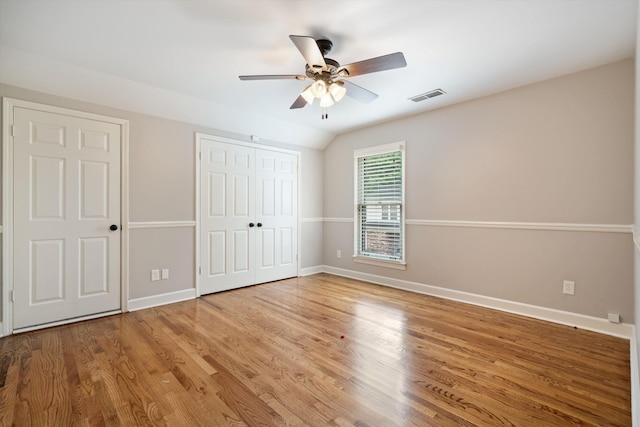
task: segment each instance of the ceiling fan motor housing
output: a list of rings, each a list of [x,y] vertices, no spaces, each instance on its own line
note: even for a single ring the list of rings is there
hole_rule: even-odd
[[[319,49],[323,56],[326,56],[331,50],[333,46],[333,44],[330,40],[326,39],[320,39],[316,40],[316,44],[317,44]]]
[[[329,78],[337,74],[340,64],[336,61],[330,58],[324,58],[327,67],[326,71],[317,72],[312,68],[306,65],[305,70],[305,74],[310,78],[316,79],[320,77]]]

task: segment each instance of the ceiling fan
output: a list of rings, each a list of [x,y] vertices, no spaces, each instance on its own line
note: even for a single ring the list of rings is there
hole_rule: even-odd
[[[341,100],[345,94],[357,100],[367,103],[376,99],[378,95],[344,79],[347,78],[382,71],[405,67],[406,63],[403,53],[398,52],[341,66],[337,61],[324,57],[332,50],[333,44],[329,39],[315,39],[309,36],[290,35],[289,37],[298,49],[306,61],[305,74],[299,75],[249,75],[239,76],[240,80],[265,80],[282,79],[313,80],[314,82],[305,89],[291,105],[290,109],[302,108],[317,98],[320,99],[320,105],[323,109],[322,119],[327,118],[326,108]]]

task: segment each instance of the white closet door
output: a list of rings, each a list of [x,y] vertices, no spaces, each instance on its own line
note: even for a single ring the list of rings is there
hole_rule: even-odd
[[[201,259],[200,294],[206,294],[296,276],[297,272],[297,157],[293,154],[257,149],[250,147],[201,138],[200,207],[200,255]]]
[[[201,165],[201,255],[202,259],[201,290],[203,294],[222,291],[252,284],[255,279],[254,265],[255,227],[249,225],[254,221],[255,197],[254,164],[254,149],[215,141],[204,140],[201,145],[202,160]]]
[[[14,107],[14,208],[14,283],[13,328],[17,329],[120,309],[120,125],[66,115]],[[117,225],[117,230],[110,230],[111,225]]]
[[[258,226],[256,239],[256,282],[261,283],[297,276],[297,157],[292,154],[257,149],[256,154],[256,216]]]

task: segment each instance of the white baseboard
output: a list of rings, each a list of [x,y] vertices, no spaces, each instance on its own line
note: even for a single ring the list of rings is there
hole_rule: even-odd
[[[319,273],[325,272],[325,266],[321,265],[319,266],[309,267],[305,268],[301,268],[299,271],[299,276],[306,276]]]
[[[576,327],[626,339],[631,339],[633,335],[633,325],[624,323],[614,324],[605,319],[517,302],[490,297],[414,282],[397,279],[328,266],[324,265],[322,271],[327,273],[410,291],[489,308],[533,318]]]
[[[197,298],[195,288],[190,289],[183,290],[157,295],[133,299],[128,301],[128,307],[129,311],[134,311],[153,307],[173,303]]]

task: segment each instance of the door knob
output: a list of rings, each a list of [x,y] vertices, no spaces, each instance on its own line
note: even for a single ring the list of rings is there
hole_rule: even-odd
[[[262,223],[257,223],[257,227],[262,227]]]
[[[118,230],[118,226],[114,224],[113,224],[108,228],[112,231],[114,231]]]
[[[250,228],[254,227],[255,224],[251,222],[250,224],[249,222],[249,226]]]

